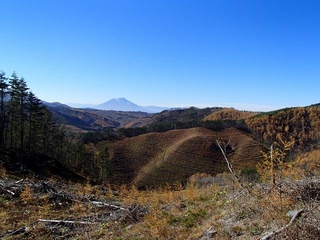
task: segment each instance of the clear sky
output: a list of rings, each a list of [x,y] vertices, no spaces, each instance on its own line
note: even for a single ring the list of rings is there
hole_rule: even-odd
[[[201,107],[230,106],[238,109],[267,111],[292,106],[304,106],[320,102],[320,1],[304,0],[138,0],[0,0],[0,67],[9,77],[15,70],[19,77],[24,77],[28,85],[40,99],[50,102],[99,104],[114,98],[123,97],[139,105],[146,106],[179,107],[194,106]]]

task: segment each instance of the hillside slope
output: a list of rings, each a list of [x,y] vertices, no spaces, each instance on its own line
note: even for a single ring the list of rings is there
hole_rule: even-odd
[[[161,113],[156,114],[149,120],[145,122],[144,126],[146,126],[158,124],[163,124],[177,122],[201,121],[207,116],[215,112],[224,109],[220,107],[207,108],[201,109],[194,107],[189,107],[191,108],[183,109],[174,109],[162,111]]]
[[[199,172],[203,173],[216,174],[224,171],[228,171],[226,163],[216,141],[217,139],[224,146],[226,146],[228,157],[233,164],[235,169],[241,169],[247,166],[254,166],[261,157],[262,146],[245,133],[237,129],[233,128],[226,129],[222,131],[213,131],[203,128],[190,128],[192,129],[174,130],[163,133],[151,133],[115,142],[110,148],[110,170],[111,176],[108,180],[112,183],[120,184],[129,183],[134,183],[137,187],[154,186],[170,182],[182,182],[192,175]]]
[[[208,121],[223,120],[236,120],[245,119],[249,118],[258,114],[257,112],[242,111],[234,109],[235,108],[224,108],[209,115],[204,118],[204,120]]]
[[[273,143],[276,139],[277,135],[281,135],[284,140],[293,140],[297,149],[307,151],[318,148],[320,137],[320,104],[303,107],[297,107],[282,109],[276,111],[260,114],[247,119],[246,118],[246,123],[251,130],[254,138],[261,142],[269,144]]]
[[[95,131],[102,130],[107,128],[130,127],[134,127],[139,126],[153,116],[153,114],[142,112],[130,112],[114,111],[110,111],[91,109],[78,109],[59,105],[57,106],[51,106],[51,104],[48,108],[52,113],[55,121],[59,123],[63,124],[69,128],[67,129],[77,129],[74,131]]]
[[[56,122],[64,124],[70,131],[96,131],[103,130],[107,128],[127,128],[146,127],[150,131],[165,131],[178,128],[177,129],[194,127],[196,123],[220,120],[239,120],[248,118],[258,113],[256,113],[241,111],[234,109],[217,107],[200,109],[198,108],[192,107],[184,109],[176,109],[166,110],[155,114],[144,112],[120,111],[111,111],[92,109],[79,109],[73,108],[60,104],[47,104],[48,109],[53,113],[54,119]]]

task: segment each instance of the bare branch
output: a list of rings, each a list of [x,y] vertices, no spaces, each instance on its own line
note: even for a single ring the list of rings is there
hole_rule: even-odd
[[[301,209],[297,211],[295,215],[291,218],[290,222],[285,226],[276,231],[270,232],[272,233],[268,233],[263,237],[259,239],[261,240],[268,240],[274,236],[278,235],[280,233],[293,224],[295,220],[301,217],[303,212],[304,212],[304,209]]]
[[[238,176],[234,173],[233,169],[232,164],[228,159],[225,152],[222,148],[218,140],[216,140],[217,144],[219,147],[226,161],[228,168],[230,172],[236,179],[239,184],[242,188],[245,188],[241,182]]]
[[[234,175],[233,169],[231,163],[230,161],[229,163],[229,161],[224,150],[222,148],[218,140],[216,140],[217,143],[226,161],[229,171]]]
[[[2,235],[0,235],[0,238],[1,240],[6,237],[10,236],[15,235],[26,232],[27,226],[22,226],[24,227],[20,227],[19,229],[14,230]]]
[[[15,193],[9,190],[4,188],[4,187],[1,186],[1,189],[6,192],[12,195],[13,197],[15,194]]]
[[[102,202],[96,201],[90,201],[88,202],[94,205],[101,206],[105,206],[110,207],[116,209],[122,210],[125,211],[129,211],[128,209],[112,204]]]
[[[57,224],[63,223],[66,224],[89,224],[87,225],[96,224],[92,222],[80,221],[76,221],[60,220],[52,220],[42,219],[38,219],[38,222],[56,223]]]

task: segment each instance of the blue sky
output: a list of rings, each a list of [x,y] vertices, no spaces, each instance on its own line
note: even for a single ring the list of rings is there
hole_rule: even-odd
[[[304,106],[320,102],[320,1],[268,0],[144,0],[0,0],[1,11],[0,24],[1,33],[0,42],[0,68],[9,76],[15,70],[19,77],[24,77],[28,85],[40,99],[50,102],[99,104],[114,98],[124,97],[141,106],[153,105],[168,107],[195,106],[199,107],[230,106],[238,109],[267,111],[292,106]]]

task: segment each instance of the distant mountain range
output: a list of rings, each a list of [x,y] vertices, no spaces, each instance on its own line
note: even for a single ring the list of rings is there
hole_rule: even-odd
[[[67,105],[74,108],[88,108],[102,110],[126,111],[144,112],[153,113],[157,113],[168,109],[167,107],[149,106],[140,106],[124,98],[115,98],[108,101],[98,105],[88,104],[81,104],[71,103]]]
[[[129,101],[124,98],[119,98],[117,99],[112,99],[102,104],[98,105],[72,104],[67,105],[57,102],[48,103],[48,102],[42,101],[52,113],[55,122],[64,124],[65,126],[69,126],[70,130],[75,131],[92,131],[101,130],[106,128],[131,127],[138,127],[143,125],[148,121],[156,114],[169,108],[151,106],[145,107],[140,106]]]

